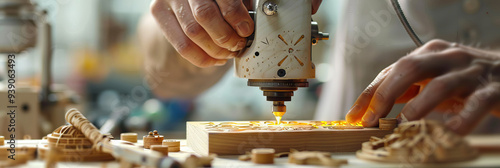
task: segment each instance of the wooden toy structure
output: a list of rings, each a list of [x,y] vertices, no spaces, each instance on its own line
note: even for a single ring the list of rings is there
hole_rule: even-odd
[[[53,133],[47,135],[47,140],[48,144],[40,144],[38,147],[38,151],[42,159],[45,159],[47,157],[58,157],[57,160],[60,161],[105,161],[114,160],[114,158],[111,154],[100,152],[94,149],[91,141],[84,136],[83,133],[71,125],[65,125],[60,127],[53,131]],[[58,152],[57,156],[48,156],[49,148]]]

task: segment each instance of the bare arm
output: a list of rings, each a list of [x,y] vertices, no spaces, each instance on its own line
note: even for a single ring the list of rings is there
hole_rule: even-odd
[[[145,63],[144,61],[145,73],[146,73],[145,80],[149,85],[155,95],[161,98],[191,98],[201,93],[216,83],[225,73],[231,66],[233,64],[227,64],[223,66],[204,68],[200,68],[192,64],[181,56],[167,40],[162,33],[156,22],[150,13],[146,13],[142,18],[139,24],[138,31],[139,46],[144,57]]]

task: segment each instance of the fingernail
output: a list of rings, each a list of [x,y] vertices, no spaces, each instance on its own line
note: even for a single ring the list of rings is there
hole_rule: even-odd
[[[358,111],[359,109],[358,110],[358,106],[357,104],[352,107],[351,108],[348,112],[346,116],[346,118],[347,122],[351,123],[356,122],[353,120],[357,120],[353,118],[354,113],[356,113],[353,111]]]
[[[237,46],[235,46],[230,50],[233,51],[238,51],[244,48],[246,44],[246,39],[243,39],[239,41],[236,45]]]
[[[373,110],[369,109],[365,114],[362,119],[363,124],[371,123],[374,119],[375,115],[374,116]]]
[[[227,60],[218,60],[215,64],[215,66],[222,66],[226,64],[227,62]]]
[[[244,36],[250,33],[249,30],[250,32],[250,27],[248,22],[244,21],[241,22],[237,24],[236,24],[238,31],[240,35],[240,36]]]
[[[358,106],[359,107],[360,107],[357,103],[356,105],[352,106],[348,113],[349,113],[359,110]]]

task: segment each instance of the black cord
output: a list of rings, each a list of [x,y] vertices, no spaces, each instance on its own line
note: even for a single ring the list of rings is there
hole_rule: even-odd
[[[397,14],[399,19],[403,25],[408,34],[413,41],[418,47],[422,46],[423,43],[422,42],[416,34],[408,22],[399,4],[398,0],[391,0],[392,5]]]

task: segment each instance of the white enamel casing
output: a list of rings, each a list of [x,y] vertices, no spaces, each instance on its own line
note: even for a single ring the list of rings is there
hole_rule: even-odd
[[[255,10],[254,18],[255,26],[254,38],[252,44],[242,52],[235,59],[235,68],[237,77],[251,79],[274,79],[281,80],[315,78],[315,68],[311,56],[311,0],[257,0],[254,10]],[[277,12],[269,16],[264,13],[263,6],[267,2],[271,2],[277,5]]]

